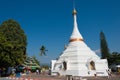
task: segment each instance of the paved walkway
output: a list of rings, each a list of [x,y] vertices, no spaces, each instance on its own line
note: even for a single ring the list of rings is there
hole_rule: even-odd
[[[30,74],[22,76],[20,78],[12,77],[8,77],[0,78],[0,80],[67,80],[65,76],[58,76],[54,77],[56,76],[44,75]],[[82,80],[120,80],[120,75],[112,75],[112,76],[108,78],[109,77],[83,77],[83,79]],[[74,79],[76,80],[80,80],[81,79]]]

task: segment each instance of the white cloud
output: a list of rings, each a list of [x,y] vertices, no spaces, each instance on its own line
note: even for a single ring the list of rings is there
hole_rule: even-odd
[[[93,51],[99,56],[101,56],[101,51],[102,50],[98,49]]]

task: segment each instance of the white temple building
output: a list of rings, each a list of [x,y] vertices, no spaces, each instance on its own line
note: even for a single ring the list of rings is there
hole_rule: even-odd
[[[96,55],[96,53],[89,48],[84,41],[84,40],[78,29],[77,22],[76,14],[77,14],[76,10],[74,9],[73,11],[74,23],[72,35],[71,35],[69,43],[67,47],[66,48],[59,57],[58,60],[52,60],[51,63],[51,74],[53,75],[57,74],[56,73],[60,75],[64,75],[81,76],[94,76],[96,74],[98,76],[108,76],[107,69],[108,71],[108,64],[107,59],[100,59],[100,57]]]

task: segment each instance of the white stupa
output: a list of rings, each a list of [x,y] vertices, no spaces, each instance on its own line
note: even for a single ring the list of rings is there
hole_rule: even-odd
[[[108,70],[108,64],[106,59],[100,59],[100,57],[95,54],[95,52],[90,49],[86,44],[83,39],[83,38],[78,29],[76,15],[77,13],[75,9],[73,10],[74,22],[74,26],[72,34],[70,38],[69,44],[68,45],[61,55],[60,55],[58,60],[52,60],[51,72],[53,76],[54,75],[56,74],[56,73],[61,75],[65,75],[82,76],[95,76],[93,75],[97,74],[97,76],[108,76],[108,74],[106,70]]]

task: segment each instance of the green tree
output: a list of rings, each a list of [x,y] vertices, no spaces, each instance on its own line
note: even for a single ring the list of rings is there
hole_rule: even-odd
[[[12,45],[10,43],[6,42],[6,39],[3,33],[0,32],[0,67],[5,66],[9,66],[10,62],[12,66],[12,61],[10,60],[10,56],[7,54],[8,50],[8,48]]]
[[[8,63],[9,64],[0,66],[1,67],[6,67],[13,66],[17,65],[22,64],[26,56],[26,52],[27,40],[26,36],[24,32],[21,28],[19,24],[19,23],[14,20],[10,19],[11,20],[4,21],[0,26],[0,31],[2,34],[0,37],[2,36],[2,37],[4,40],[1,39],[1,42],[4,41],[3,45],[0,45],[1,49],[1,51],[0,56],[3,57],[1,56],[2,54],[4,58],[1,60],[0,59],[0,64],[4,64]]]
[[[109,52],[108,46],[106,40],[104,33],[101,31],[100,34],[100,41],[101,53],[101,58],[104,59],[109,58],[110,53]]]
[[[42,45],[40,49],[40,56],[46,55],[47,50],[48,51],[45,46]]]
[[[120,64],[120,53],[116,52],[112,52],[112,53],[109,58],[108,61],[109,61],[109,65],[116,64],[116,65]]]
[[[48,70],[50,66],[47,64],[45,64],[40,67],[43,69],[44,69]]]

